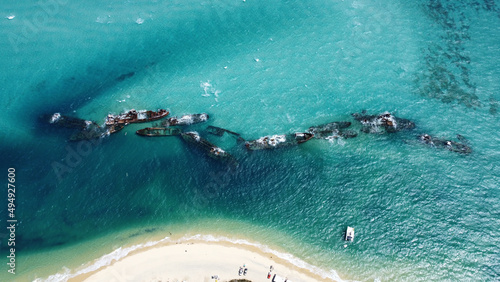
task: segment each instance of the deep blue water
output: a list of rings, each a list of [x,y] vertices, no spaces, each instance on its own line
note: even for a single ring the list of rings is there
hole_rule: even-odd
[[[336,270],[342,278],[361,280],[495,280],[500,274],[499,258],[500,232],[500,168],[499,92],[500,7],[491,1],[307,1],[127,1],[71,3],[55,0],[51,6],[35,2],[7,3],[0,16],[1,50],[0,94],[5,105],[0,123],[2,131],[0,150],[2,170],[13,167],[17,170],[17,231],[19,280],[47,277],[68,265],[54,256],[52,264],[38,259],[37,254],[58,250],[68,254],[96,239],[131,228],[167,228],[172,225],[188,226],[221,220],[242,223],[245,229],[236,232],[252,234],[322,268]],[[389,134],[360,134],[356,138],[337,141],[313,140],[296,147],[271,151],[248,152],[232,140],[210,139],[232,153],[239,161],[238,168],[230,168],[203,155],[176,138],[141,138],[133,133],[145,125],[131,125],[95,144],[67,142],[71,131],[53,128],[39,120],[40,115],[58,112],[103,123],[107,114],[133,109],[169,108],[171,115],[205,112],[211,115],[208,123],[191,127],[203,134],[206,125],[216,125],[241,133],[245,139],[304,130],[309,126],[334,121],[352,121],[352,130],[361,130],[350,114],[364,109],[373,114],[387,111],[416,122],[416,130]],[[422,132],[449,139],[459,133],[468,139],[474,152],[468,156],[424,146],[415,139]],[[55,172],[54,163],[65,163],[69,151],[82,149],[85,144],[90,148],[60,180]],[[341,235],[347,225],[356,227],[356,241],[346,249]],[[272,237],[277,231],[289,237],[290,244]],[[6,208],[1,208],[0,225],[6,225]],[[81,264],[102,255],[82,258]],[[5,269],[0,277],[11,280]]]

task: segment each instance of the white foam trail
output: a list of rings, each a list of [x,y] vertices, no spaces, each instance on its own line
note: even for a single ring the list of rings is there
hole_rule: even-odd
[[[135,22],[140,25],[140,24],[144,23],[144,19],[140,18],[137,18],[137,20]]]
[[[89,127],[92,123],[92,121],[87,120],[85,121],[86,127],[86,128],[90,128]]]
[[[111,16],[109,15],[105,15],[107,16],[99,16],[97,17],[95,22],[99,23],[108,24],[112,23],[113,21],[110,20]]]
[[[166,237],[157,241],[150,241],[144,244],[140,244],[125,248],[121,247],[108,254],[104,255],[98,259],[92,264],[81,270],[75,273],[71,273],[71,271],[65,267],[63,272],[52,275],[45,279],[38,278],[33,281],[38,282],[62,282],[83,274],[95,271],[103,267],[111,265],[114,261],[118,261],[126,256],[131,252],[136,250],[145,248],[153,246],[166,241],[170,241],[169,237]]]
[[[210,85],[210,80],[205,81],[207,82],[202,82],[200,83],[200,87],[203,88],[204,93],[201,95],[204,97],[209,97],[213,95],[215,96],[215,99],[217,103],[218,101],[217,97],[218,98],[221,91],[216,89],[211,83]]]
[[[137,111],[137,118],[140,119],[146,119],[147,117],[147,115],[146,110],[140,110],[142,111]]]
[[[342,146],[343,146],[347,143],[342,139],[344,138],[338,138],[337,143]]]
[[[250,242],[243,239],[233,239],[223,236],[204,235],[199,234],[192,236],[186,236],[174,241],[177,242],[197,240],[207,242],[228,242],[233,244],[256,247],[263,252],[273,254],[273,255],[290,263],[297,267],[308,270],[326,279],[328,278],[340,282],[345,281],[340,278],[335,270],[326,271],[310,264],[288,253],[283,253],[272,249],[265,245]],[[174,242],[168,236],[158,241],[150,241],[144,244],[140,244],[125,248],[121,247],[108,254],[104,255],[98,259],[92,264],[72,274],[68,268],[64,267],[63,272],[52,275],[45,279],[38,278],[33,281],[38,282],[63,282],[80,275],[92,272],[110,265],[114,262],[123,258],[133,251],[157,245],[161,243],[170,242]]]
[[[186,115],[182,116],[179,120],[179,122],[186,123],[190,124],[193,123],[193,119],[192,116],[188,115]]]
[[[193,135],[194,139],[198,142],[200,141],[200,136],[198,132],[194,131],[189,131],[191,132],[187,132],[184,134],[189,134]]]
[[[55,122],[59,121],[59,120],[61,117],[60,113],[54,113],[49,122],[51,123],[55,123]]]
[[[207,97],[211,95],[208,93],[208,89],[212,87],[212,85],[211,85],[209,80],[206,82],[201,82],[200,87],[202,87],[204,91],[204,95],[203,93],[202,96]]]

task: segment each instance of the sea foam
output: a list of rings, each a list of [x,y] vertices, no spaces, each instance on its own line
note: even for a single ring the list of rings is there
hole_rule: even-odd
[[[169,236],[157,241],[150,241],[143,244],[139,244],[124,248],[121,247],[108,254],[104,255],[98,259],[93,263],[82,269],[74,273],[72,273],[69,269],[65,267],[63,272],[52,275],[45,279],[38,278],[33,281],[38,282],[59,282],[66,281],[77,276],[95,271],[103,267],[109,266],[114,262],[119,260],[125,257],[130,253],[136,250],[143,249],[149,247],[154,246],[160,243],[170,241]]]

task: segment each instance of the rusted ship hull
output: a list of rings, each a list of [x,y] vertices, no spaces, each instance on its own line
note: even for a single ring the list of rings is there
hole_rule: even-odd
[[[184,133],[181,133],[181,137],[187,142],[197,147],[203,151],[210,157],[216,159],[224,160],[235,161],[234,157],[219,147],[211,143],[207,140],[203,138],[196,132],[188,132]]]
[[[423,134],[418,137],[421,142],[432,147],[438,148],[441,149],[446,149],[450,151],[459,153],[464,154],[468,154],[472,153],[472,149],[468,146],[464,144],[455,141],[433,137],[427,134]]]
[[[308,130],[309,133],[316,134],[316,133],[332,131],[347,128],[351,125],[351,122],[331,122],[329,123],[316,126],[311,126]]]
[[[157,111],[137,111],[133,109],[125,113],[118,115],[108,115],[106,119],[106,125],[121,124],[126,125],[132,123],[141,123],[146,122],[155,121],[168,116],[169,112],[167,110],[161,109]]]
[[[69,139],[71,141],[75,141],[88,140],[106,137],[123,129],[125,125],[119,124],[108,126],[106,125],[101,127],[95,123],[92,123],[91,125],[86,128],[71,135]]]
[[[207,121],[209,117],[207,113],[203,113],[201,114],[193,114],[181,116],[180,118],[176,117],[169,118],[169,119],[163,122],[163,125],[167,127],[170,126],[183,126],[188,125],[195,124]]]
[[[180,129],[167,127],[151,127],[142,129],[136,131],[136,134],[143,136],[151,137],[155,137],[174,136],[179,135],[183,132]]]
[[[351,130],[343,130],[351,125],[351,122],[332,122],[330,123],[310,127],[307,132],[313,134],[315,138],[319,139],[344,138],[353,138],[357,136],[357,133]]]
[[[314,134],[308,133],[293,133],[295,134],[265,136],[253,141],[247,141],[245,144],[246,148],[250,150],[256,150],[273,149],[297,145],[308,141],[314,137]]]
[[[388,112],[383,113],[378,115],[366,115],[364,111],[361,114],[357,113],[352,114],[355,120],[359,121],[363,126],[361,130],[366,133],[383,133],[384,131],[388,133],[392,133],[404,130],[414,129],[416,127],[414,123],[410,120],[396,117]]]
[[[207,130],[208,133],[221,137],[226,133],[231,136],[235,138],[238,144],[241,143],[245,142],[245,138],[244,140],[238,133],[219,127],[213,126],[208,126],[206,130]]]

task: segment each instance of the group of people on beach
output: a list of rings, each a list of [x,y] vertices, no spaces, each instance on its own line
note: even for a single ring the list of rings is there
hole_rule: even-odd
[[[240,266],[238,274],[239,276],[244,275],[246,275],[248,270],[248,267],[247,269],[245,264],[243,264],[243,267]]]

